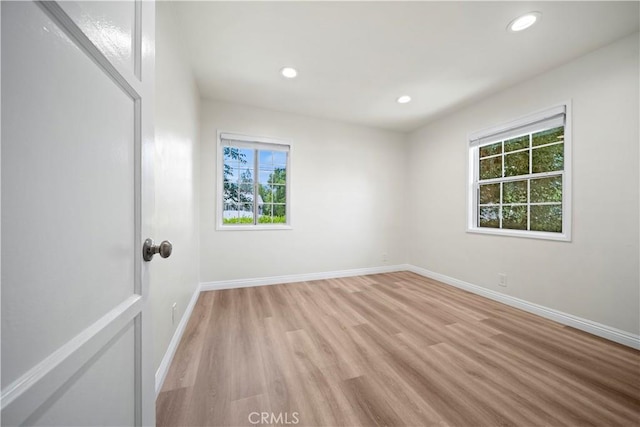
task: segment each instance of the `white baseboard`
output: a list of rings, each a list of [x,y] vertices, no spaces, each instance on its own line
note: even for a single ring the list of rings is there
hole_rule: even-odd
[[[259,286],[289,283],[347,277],[403,271],[408,270],[408,265],[402,264],[403,265],[385,266],[345,270],[315,273],[277,276],[258,278],[221,281],[207,282],[200,285],[201,291],[205,291],[237,288]]]
[[[615,328],[582,318],[507,295],[476,285],[441,274],[416,266],[408,265],[407,270],[415,273],[473,293],[540,316],[574,328],[579,329],[592,334],[636,349],[640,349],[640,336]]]
[[[161,390],[171,364],[186,327],[199,296],[200,292],[200,285],[198,285],[195,290],[177,327],[167,349],[158,369],[155,376],[155,384],[156,398]]]

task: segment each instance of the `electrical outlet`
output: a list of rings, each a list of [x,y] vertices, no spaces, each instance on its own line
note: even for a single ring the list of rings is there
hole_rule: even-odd
[[[498,284],[499,286],[506,287],[507,285],[507,274],[505,273],[499,273],[498,276]]]
[[[382,254],[382,262],[387,262],[388,260],[388,255],[386,252]]]
[[[176,316],[177,308],[177,304],[175,301],[172,306],[172,311],[171,315],[172,321],[172,325],[175,325]]]

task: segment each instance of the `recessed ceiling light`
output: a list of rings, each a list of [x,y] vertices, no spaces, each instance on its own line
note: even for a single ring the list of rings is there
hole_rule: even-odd
[[[281,74],[286,78],[292,79],[296,77],[298,73],[297,70],[291,67],[285,67],[281,69]]]
[[[403,95],[403,96],[398,97],[396,101],[401,104],[405,104],[410,102],[411,101],[411,97],[407,95]]]
[[[532,26],[538,21],[541,16],[541,12],[530,12],[517,18],[510,22],[507,29],[512,32],[518,32],[526,29]]]

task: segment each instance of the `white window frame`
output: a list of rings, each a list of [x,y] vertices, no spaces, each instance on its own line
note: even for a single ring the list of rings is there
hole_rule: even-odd
[[[572,144],[571,101],[568,101],[496,126],[489,127],[469,134],[467,139],[468,147],[467,192],[467,217],[466,232],[473,233],[562,241],[571,242],[572,212],[572,185],[571,181],[572,173]],[[553,172],[545,174],[552,175],[562,175],[563,190],[562,207],[562,233],[481,227],[478,226],[479,204],[478,198],[479,180],[479,147],[531,132],[536,124],[562,111],[565,115],[564,148],[564,168],[562,172]],[[516,177],[512,180],[520,180],[531,178],[533,174]],[[503,183],[510,178],[494,179]],[[541,173],[532,177],[543,177],[545,173]],[[491,183],[491,180],[486,180],[482,183]]]
[[[216,203],[216,230],[223,231],[271,230],[292,230],[291,203],[291,162],[293,148],[293,144],[291,140],[287,139],[267,137],[251,136],[239,133],[229,132],[217,130],[217,165],[216,178],[217,182]],[[223,140],[231,140],[245,142],[253,146],[253,148],[267,150],[275,148],[270,146],[284,146],[288,147],[286,180],[286,218],[287,222],[283,224],[246,224],[242,225],[234,224],[224,224],[223,217],[224,203],[222,202],[223,196],[223,177],[222,175],[224,168]],[[255,187],[258,185],[258,180],[256,175]]]

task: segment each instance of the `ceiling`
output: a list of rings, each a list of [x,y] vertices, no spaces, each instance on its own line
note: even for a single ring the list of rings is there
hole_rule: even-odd
[[[639,30],[639,2],[627,2],[306,2],[176,2],[171,5],[181,31],[201,95],[206,98],[343,121],[408,133],[437,117],[564,63]],[[516,17],[530,11],[543,12],[540,21],[528,30],[518,33],[507,32],[507,24]],[[300,74],[293,80],[284,79],[278,71],[285,66],[295,67]],[[414,99],[408,104],[398,104],[394,100],[405,93]]]

